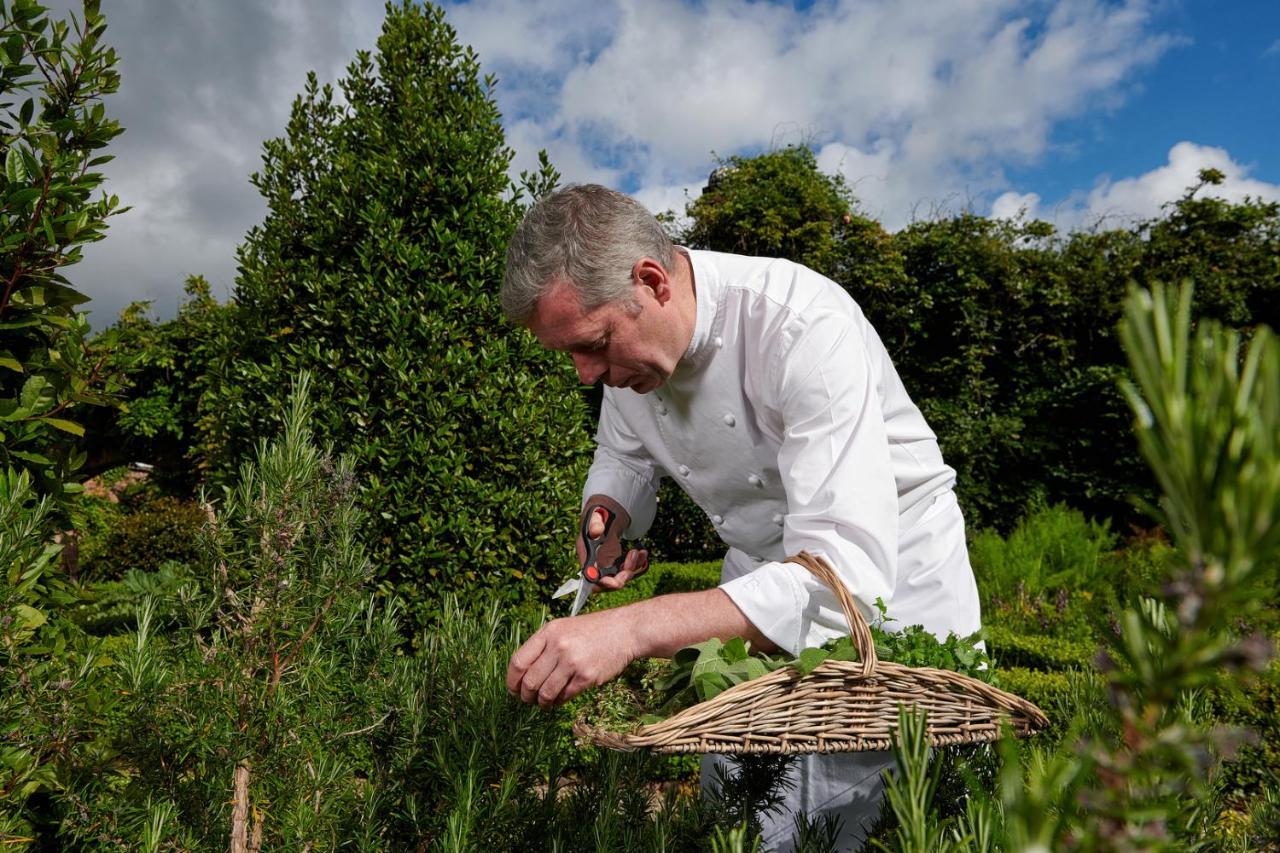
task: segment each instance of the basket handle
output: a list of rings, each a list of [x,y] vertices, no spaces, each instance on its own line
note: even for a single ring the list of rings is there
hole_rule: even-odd
[[[878,661],[873,640],[868,625],[845,585],[839,578],[834,569],[825,557],[814,555],[803,549],[796,555],[786,558],[786,562],[796,563],[804,567],[835,593],[850,629],[850,634],[859,655],[863,670],[862,675],[868,677],[874,674]]]

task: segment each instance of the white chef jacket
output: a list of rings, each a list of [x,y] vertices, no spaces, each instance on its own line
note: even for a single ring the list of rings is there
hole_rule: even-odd
[[[643,536],[653,521],[660,478],[671,476],[709,516],[728,550],[720,585],[751,622],[779,647],[794,653],[849,631],[834,595],[800,566],[778,561],[803,549],[826,556],[869,619],[879,597],[899,627],[920,623],[937,635],[973,633],[980,627],[979,604],[953,488],[956,473],[944,463],[935,436],[905,390],[880,339],[853,299],[833,281],[790,261],[684,249],[692,262],[697,318],[690,345],[668,382],[650,394],[605,387],[594,460],[584,487],[584,498],[599,493],[615,498],[631,515],[628,538]]]

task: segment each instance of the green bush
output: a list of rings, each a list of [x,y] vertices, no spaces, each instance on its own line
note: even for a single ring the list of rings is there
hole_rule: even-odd
[[[148,315],[149,303],[134,303],[125,309],[116,323],[98,337],[112,346],[108,364],[124,376],[119,408],[94,410],[89,418],[86,449],[94,465],[141,462],[152,465],[151,480],[172,493],[193,497],[208,464],[199,448],[200,423],[207,415],[205,397],[214,373],[209,367],[224,355],[229,323],[234,320],[235,305],[217,303],[205,278],[191,275],[184,286],[186,298],[173,319],[159,323]]]
[[[1055,671],[1070,669],[1083,669],[1092,667],[1099,650],[1100,643],[1017,633],[999,624],[988,624],[983,630],[988,652],[1003,673],[1005,667],[1018,667],[1036,670]]]
[[[657,582],[655,594],[664,594],[697,591],[714,588],[719,585],[722,563],[718,560],[706,562],[665,564]]]
[[[1214,717],[1224,723],[1244,727],[1249,733],[1247,741],[1241,745],[1237,753],[1226,761],[1217,774],[1217,784],[1226,798],[1238,800],[1251,798],[1268,789],[1279,790],[1275,787],[1280,781],[1280,662],[1273,661],[1270,667],[1242,689],[1239,685],[1224,685],[1213,691],[1209,701]]]
[[[970,545],[970,558],[984,603],[1022,593],[1030,595],[1063,587],[1074,590],[1091,590],[1104,588],[1110,584],[1107,557],[1118,541],[1107,523],[1087,520],[1081,512],[1062,505],[1055,506],[1031,510],[1006,537],[994,530],[982,530],[975,534]]]
[[[117,385],[97,353],[87,348],[88,318],[76,309],[88,299],[71,285],[61,270],[80,261],[84,246],[103,238],[108,218],[122,211],[116,196],[91,197],[104,180],[95,168],[113,158],[102,151],[123,129],[105,114],[103,99],[119,86],[116,53],[101,40],[106,24],[96,0],[85,0],[82,15],[60,21],[33,0],[0,1],[0,41],[5,55],[0,67],[0,159],[0,210],[4,211],[3,241],[0,245],[0,330],[0,465],[30,472],[41,493],[60,495],[76,491],[67,480],[86,460],[78,444],[85,431],[81,419],[87,404],[106,404]]]
[[[262,171],[252,178],[268,204],[266,220],[250,231],[240,250],[234,318],[226,327],[228,354],[205,366],[216,373],[203,399],[199,455],[210,458],[215,479],[225,481],[259,436],[276,431],[291,375],[304,368],[314,374],[315,428],[322,440],[333,441],[354,459],[362,486],[361,505],[370,511],[369,543],[382,581],[410,604],[410,617],[421,625],[449,590],[491,596],[510,604],[546,591],[559,562],[571,563],[580,491],[591,447],[577,378],[568,360],[543,350],[531,334],[506,324],[497,299],[507,239],[522,213],[522,198],[506,176],[512,153],[506,146],[492,87],[473,51],[459,44],[441,9],[407,2],[389,7],[375,54],[360,53],[339,84],[341,96],[312,77],[293,109],[285,137],[266,142]],[[544,192],[555,179],[549,168],[525,182],[532,193]]]
[[[86,577],[99,580],[121,580],[130,569],[153,573],[166,562],[191,563],[198,554],[198,537],[207,520],[206,512],[195,503],[167,496],[161,496],[144,502],[118,518],[103,538],[100,545],[90,542],[88,553],[82,552],[82,569]]]
[[[193,579],[190,567],[182,563],[169,561],[163,563],[154,571],[144,571],[133,568],[125,569],[122,579],[86,583],[78,589],[77,601],[64,611],[67,618],[88,633],[96,635],[121,635],[127,630],[135,628],[138,611],[148,599],[154,601],[156,619],[166,621],[173,615],[180,589]]]

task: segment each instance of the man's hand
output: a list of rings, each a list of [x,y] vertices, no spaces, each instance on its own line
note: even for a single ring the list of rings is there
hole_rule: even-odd
[[[609,539],[601,545],[597,553],[598,565],[602,568],[612,565],[622,551],[621,534],[630,524],[629,516],[620,504],[597,494],[588,501],[588,505],[605,503],[617,516],[609,532]],[[617,575],[601,577],[597,587],[606,590],[617,590],[623,588],[628,581],[643,574],[648,568],[648,552],[643,549],[632,549],[627,552],[621,569]],[[594,539],[604,535],[607,513],[603,508],[594,509],[588,522],[588,535]],[[586,560],[586,544],[579,538],[577,542],[577,552],[579,564]]]
[[[632,642],[634,633],[623,610],[607,610],[554,621],[546,624],[520,647],[510,660],[506,681],[508,690],[525,702],[549,708],[567,701],[585,689],[605,683],[618,675],[636,656]]]

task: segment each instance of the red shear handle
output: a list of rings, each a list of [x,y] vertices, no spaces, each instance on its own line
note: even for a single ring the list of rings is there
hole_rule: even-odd
[[[582,570],[583,579],[591,583],[598,583],[601,578],[615,576],[621,571],[626,555],[620,552],[612,563],[603,567],[598,565],[598,553],[608,542],[609,534],[618,516],[613,509],[601,503],[590,503],[583,514],[582,519],[581,533],[586,552]],[[605,512],[604,529],[598,537],[592,537],[589,532],[591,521],[597,510]]]

